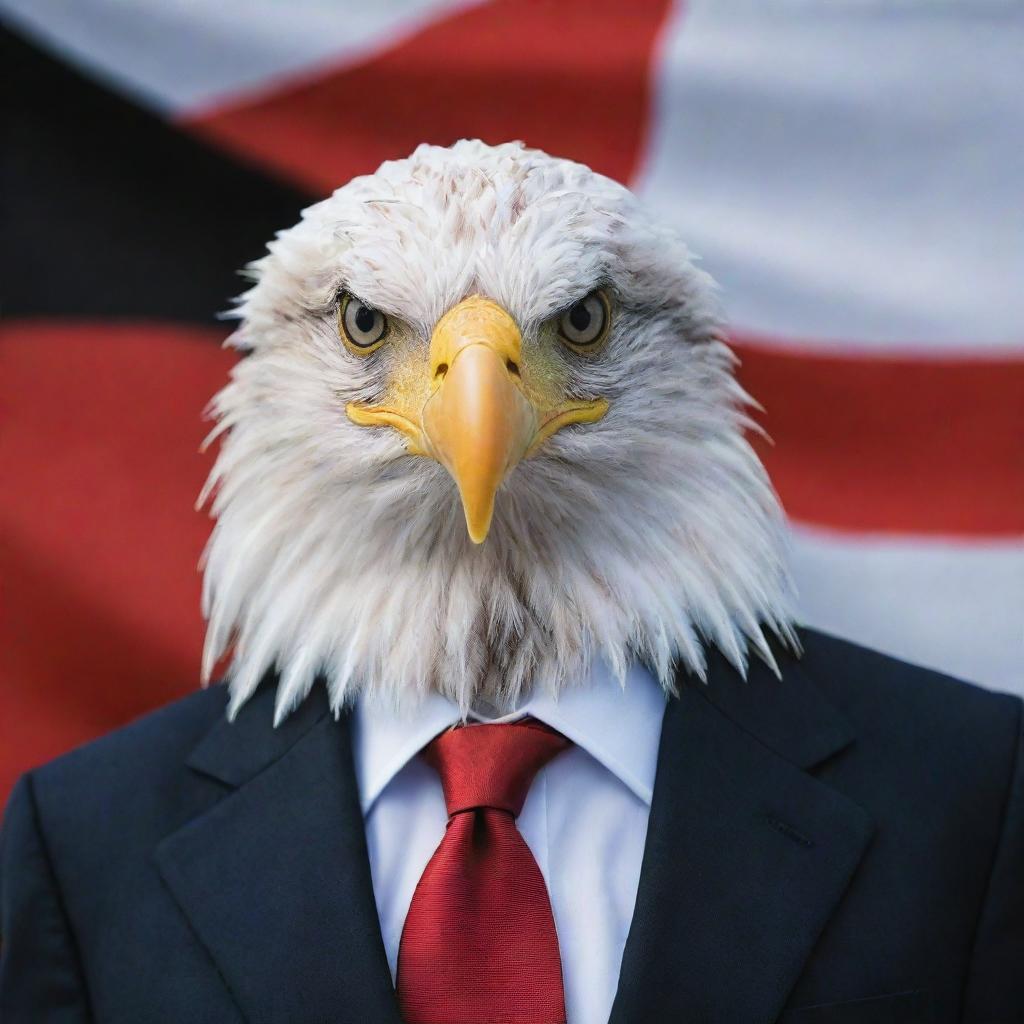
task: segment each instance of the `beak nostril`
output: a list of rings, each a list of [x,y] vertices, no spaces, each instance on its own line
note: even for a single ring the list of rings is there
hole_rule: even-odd
[[[519,365],[513,360],[509,358],[506,362],[506,368],[511,375],[518,377],[521,375]]]
[[[435,379],[442,379],[447,373],[449,368],[447,363],[440,363],[435,370]]]

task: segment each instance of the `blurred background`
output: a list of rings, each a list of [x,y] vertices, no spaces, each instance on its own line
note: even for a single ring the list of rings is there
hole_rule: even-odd
[[[198,454],[204,406],[236,358],[219,347],[228,330],[215,316],[244,285],[236,272],[311,201],[423,141],[520,139],[625,181],[677,227],[720,283],[745,386],[760,400],[774,445],[757,442],[790,517],[793,559],[806,622],[990,687],[1024,693],[1024,10],[1020,4],[668,0],[334,0],[0,0],[5,78],[0,356],[0,643],[0,800],[20,772],[197,686],[202,633],[196,565],[211,524],[192,507],[211,460]]]

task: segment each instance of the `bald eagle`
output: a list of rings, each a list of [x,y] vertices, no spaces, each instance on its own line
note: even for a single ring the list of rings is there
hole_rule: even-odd
[[[702,677],[710,644],[744,672],[750,651],[774,666],[767,635],[797,647],[778,500],[744,433],[753,427],[721,327],[714,285],[678,237],[624,187],[584,166],[521,145],[462,141],[448,148],[427,145],[343,186],[271,241],[267,255],[247,268],[255,284],[238,300],[232,344],[245,353],[211,406],[221,449],[202,496],[216,521],[204,559],[205,678],[229,655],[230,713],[237,712],[269,669],[277,667],[276,720],[284,718],[322,677],[336,711],[362,692],[408,706],[435,690],[468,709],[478,700],[509,707],[533,686],[553,693],[586,677],[591,659],[602,658],[620,679],[638,658],[672,691],[676,662]]]

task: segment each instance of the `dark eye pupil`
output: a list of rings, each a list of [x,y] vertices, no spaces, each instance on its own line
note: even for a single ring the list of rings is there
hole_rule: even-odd
[[[571,308],[569,315],[569,320],[573,328],[579,332],[583,332],[590,326],[592,319],[592,314],[586,307],[584,303],[578,303]]]
[[[355,317],[355,325],[360,332],[369,333],[373,330],[376,318],[375,311],[366,306],[360,306]]]

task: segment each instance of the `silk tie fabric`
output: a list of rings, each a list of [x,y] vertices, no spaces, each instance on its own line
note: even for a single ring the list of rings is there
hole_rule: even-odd
[[[540,869],[515,824],[537,771],[571,744],[566,738],[531,718],[515,723],[467,725],[445,731],[424,748],[423,756],[440,774],[449,818],[446,833],[416,886],[401,938],[397,971],[397,998],[406,1024],[565,1024],[560,953],[549,898]]]

